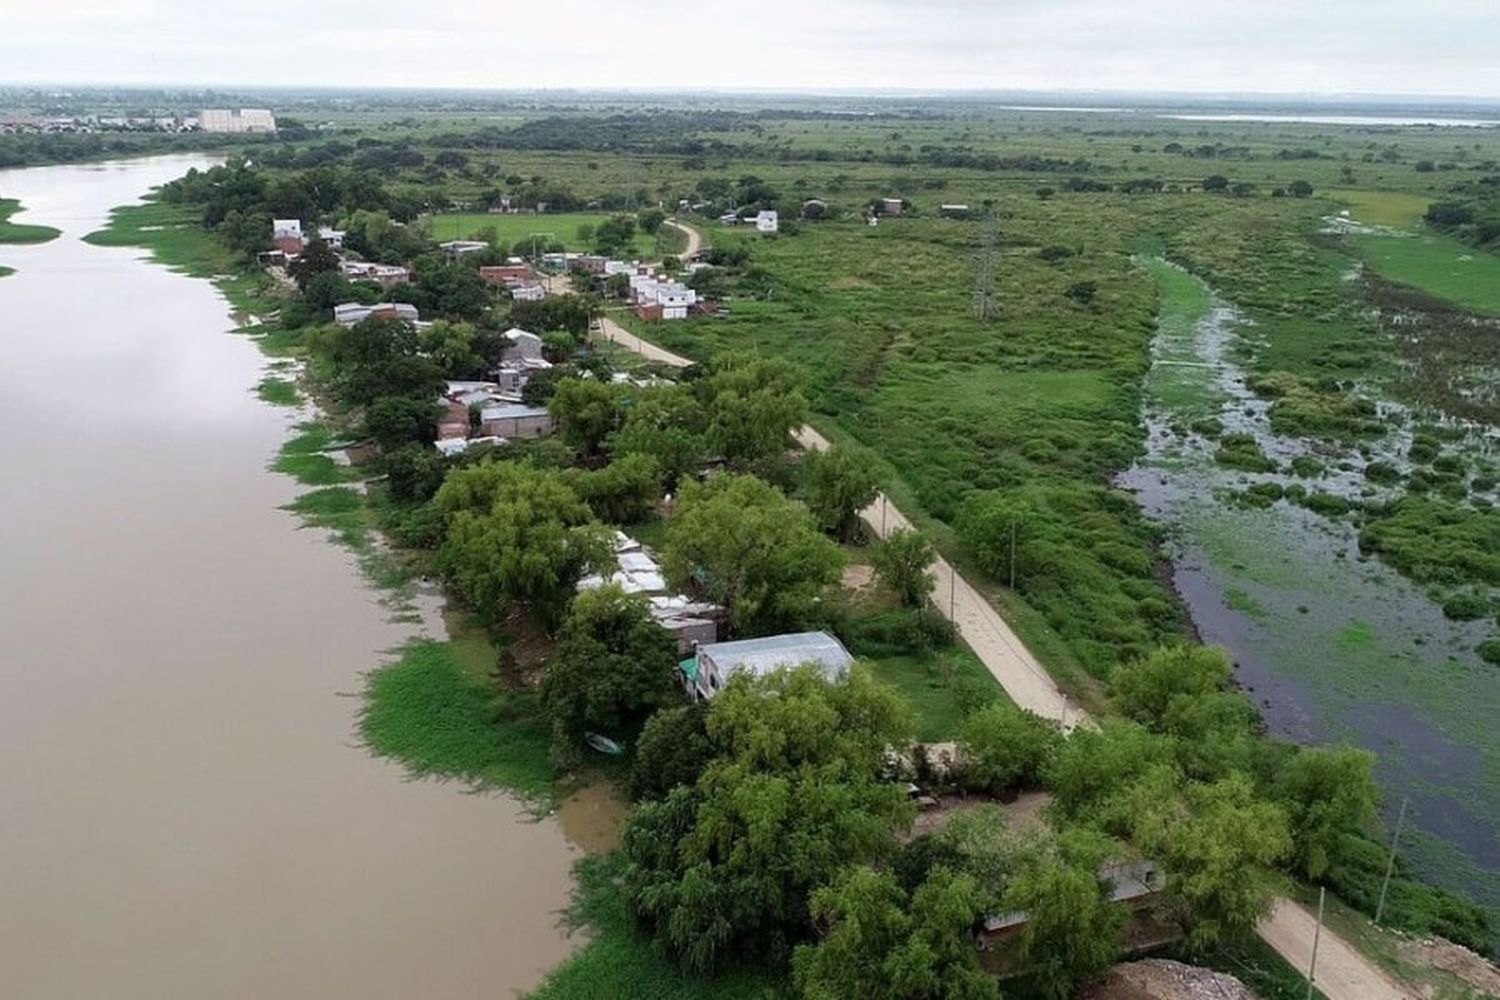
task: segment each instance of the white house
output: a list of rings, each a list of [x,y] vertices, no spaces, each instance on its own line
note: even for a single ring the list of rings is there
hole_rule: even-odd
[[[351,327],[367,319],[374,318],[396,319],[414,323],[419,322],[419,313],[416,307],[410,304],[397,302],[366,305],[355,303],[344,303],[334,307],[334,321],[342,326]]]
[[[542,338],[536,334],[513,327],[504,332],[510,343],[502,355],[502,362],[522,362],[543,361],[542,346]]]
[[[453,240],[439,244],[440,249],[452,260],[469,254],[481,252],[489,249],[491,245],[485,242],[465,240]]]
[[[346,232],[329,227],[319,226],[318,233],[319,238],[333,248],[339,250],[343,248]]]
[[[813,665],[831,681],[843,676],[854,662],[853,658],[838,640],[826,631],[787,634],[732,642],[699,645],[693,658],[682,661],[679,665],[683,685],[689,694],[700,700],[711,698],[721,691],[733,675],[740,673],[763,676],[783,667]]]
[[[546,298],[546,289],[542,284],[534,282],[525,282],[517,284],[509,290],[514,301],[541,301]]]
[[[774,210],[761,210],[754,219],[758,233],[777,233],[779,228],[778,213]]]
[[[302,225],[299,219],[274,219],[273,224],[273,239],[290,238],[301,240],[303,236]]]
[[[388,290],[396,285],[410,282],[410,268],[397,265],[391,265],[369,262],[360,262],[344,260],[340,262],[340,270],[349,280],[364,280],[371,281]]]

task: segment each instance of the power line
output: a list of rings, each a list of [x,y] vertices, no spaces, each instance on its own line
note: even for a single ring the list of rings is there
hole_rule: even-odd
[[[995,288],[997,225],[995,216],[992,211],[986,219],[982,233],[980,253],[973,300],[974,317],[983,322],[998,318],[1000,310]]]

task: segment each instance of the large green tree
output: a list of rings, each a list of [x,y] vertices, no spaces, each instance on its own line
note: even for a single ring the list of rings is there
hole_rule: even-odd
[[[585,570],[613,565],[613,546],[610,532],[595,521],[589,507],[566,485],[560,473],[517,462],[485,462],[451,473],[433,500],[446,519],[446,535],[438,557],[441,569],[467,599],[484,613],[496,614],[518,603],[533,606],[546,620],[557,620]]]
[[[662,799],[641,804],[626,823],[623,848],[627,863],[623,879],[629,905],[651,934],[689,969],[710,970],[732,956],[780,963],[810,931],[809,895],[847,865],[879,861],[894,848],[893,831],[910,820],[911,810],[900,788],[878,776],[886,749],[910,738],[910,714],[900,697],[856,669],[837,682],[827,681],[815,668],[803,667],[758,678],[738,674],[710,704],[704,726],[713,754],[692,786],[679,785]]]
[[[544,672],[541,688],[542,699],[553,727],[554,753],[564,762],[574,759],[581,739],[589,730],[617,736],[634,731],[649,714],[672,698],[676,651],[674,638],[651,617],[646,597],[626,594],[616,585],[580,593],[572,603]]]
[[[998,794],[1020,785],[1037,785],[1063,739],[1056,725],[1007,702],[995,702],[979,710],[964,720],[959,733],[959,744],[963,752],[965,781],[972,787]]]
[[[811,451],[803,462],[804,488],[807,505],[821,528],[845,542],[852,540],[859,528],[859,513],[873,501],[878,492],[879,478],[872,461],[849,448],[836,446],[828,449]]]
[[[626,399],[624,389],[616,384],[591,379],[566,378],[557,383],[547,408],[566,442],[586,455],[594,455],[601,451],[605,438],[620,426],[624,418]]]
[[[1224,687],[1230,676],[1230,664],[1222,648],[1181,644],[1157,649],[1145,657],[1116,668],[1111,679],[1111,689],[1116,704],[1122,714],[1150,727],[1159,727],[1176,700],[1200,698],[1217,693]]]
[[[717,357],[709,364],[710,374],[696,383],[695,387],[706,408],[708,417],[705,438],[709,451],[733,465],[742,468],[780,453],[788,447],[791,432],[805,420],[807,404],[800,390],[802,378],[796,367],[778,359],[763,359],[730,354]]]
[[[733,629],[751,632],[780,630],[803,624],[815,615],[822,590],[838,581],[844,558],[836,545],[819,532],[805,508],[763,481],[748,475],[720,474],[702,483],[685,481],[677,501],[677,510],[668,525],[663,555],[665,569],[675,586],[692,588],[727,608]]]
[[[1375,816],[1377,793],[1372,773],[1374,756],[1366,751],[1350,748],[1306,748],[1297,751],[1281,769],[1273,791],[1289,816],[1293,863],[1299,874],[1311,879],[1320,879],[1340,860],[1348,834],[1364,834]]]
[[[896,594],[905,606],[920,607],[936,586],[928,571],[936,557],[935,550],[924,534],[912,529],[899,529],[892,532],[872,549],[871,561],[878,580],[886,588]]]
[[[793,960],[794,982],[804,1000],[842,1000],[851,996],[869,1000],[999,1000],[998,983],[980,968],[970,932],[984,907],[985,895],[969,876],[938,868],[909,896],[890,873],[857,866],[844,870],[835,882],[814,892],[810,909],[822,936],[816,944],[798,946]]]

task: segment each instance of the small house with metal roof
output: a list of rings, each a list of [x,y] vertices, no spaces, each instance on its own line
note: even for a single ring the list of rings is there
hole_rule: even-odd
[[[809,664],[815,666],[830,680],[836,680],[845,674],[855,660],[837,638],[823,631],[777,635],[737,641],[699,645],[694,657],[678,664],[683,684],[689,694],[700,700],[711,698],[720,692],[732,676],[743,673],[761,677],[783,667],[793,667]]]

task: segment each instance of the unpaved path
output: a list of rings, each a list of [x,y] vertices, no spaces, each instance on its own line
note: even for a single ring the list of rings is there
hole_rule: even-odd
[[[696,228],[669,218],[663,224],[683,232],[687,238],[687,246],[680,255],[683,260],[687,260],[701,251],[704,245],[704,240],[700,231]]]
[[[1315,984],[1330,1000],[1420,1000],[1420,993],[1395,981],[1324,924],[1319,938]],[[1262,920],[1257,929],[1260,936],[1297,970],[1305,974],[1310,963],[1316,923],[1315,917],[1305,908],[1289,899],[1277,898],[1270,914]]]

